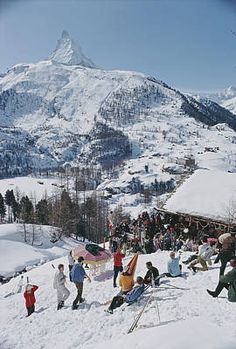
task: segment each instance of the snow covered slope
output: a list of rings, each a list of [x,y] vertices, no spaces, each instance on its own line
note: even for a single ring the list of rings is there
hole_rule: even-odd
[[[225,123],[236,129],[236,121],[235,116],[225,109],[216,104],[212,107],[194,99],[186,96],[158,80],[140,73],[124,71],[112,71],[97,69],[94,63],[85,57],[81,50],[69,36],[67,32],[63,32],[55,50],[48,60],[41,61],[35,64],[17,64],[0,77],[0,123],[1,173],[6,176],[27,173],[36,168],[49,168],[68,163],[104,163],[113,164],[133,155],[136,139],[129,133],[143,125],[152,125],[152,138],[156,133],[155,127],[163,132],[162,125],[170,123],[174,126],[171,130],[172,138],[178,138],[179,132],[178,126],[179,122],[191,125],[193,130],[205,124],[210,125]]]
[[[18,197],[23,197],[21,196],[27,195],[30,199],[30,200],[38,202],[40,200],[46,197],[50,197],[61,192],[63,190],[63,186],[61,182],[58,178],[38,178],[27,176],[23,177],[18,177],[6,179],[0,179],[0,193],[4,196],[7,190],[13,190],[14,194]]]
[[[51,240],[56,231],[54,228],[47,226],[34,226],[35,231],[34,244],[31,245],[33,230],[32,225],[27,225],[26,228],[27,233],[26,235],[27,243],[24,242],[24,232],[23,225],[19,224],[2,224],[0,227],[0,276],[7,277],[12,277],[16,272],[21,271],[25,268],[30,269],[34,266],[41,264],[67,254],[69,250],[78,245],[78,242],[70,238],[64,238],[53,243]]]
[[[232,86],[230,86],[224,90],[219,92],[207,93],[208,92],[199,93],[201,96],[209,99],[219,104],[223,107],[227,109],[233,113],[236,114],[236,87]],[[196,99],[197,98],[196,94],[193,93],[193,95]]]
[[[156,347],[163,349],[198,349],[202,347],[206,349],[235,349],[236,333],[235,325],[236,319],[235,304],[227,302],[226,291],[223,291],[220,298],[214,299],[207,295],[206,288],[213,289],[217,282],[219,271],[218,266],[212,266],[208,272],[200,272],[194,275],[186,271],[186,278],[178,278],[171,280],[163,279],[163,287],[171,283],[187,290],[182,290],[158,288],[153,290],[153,299],[148,306],[133,334],[127,335],[128,330],[152,290],[150,288],[140,301],[129,307],[116,309],[113,315],[103,312],[106,307],[101,304],[113,297],[118,291],[113,288],[111,277],[112,264],[108,265],[108,270],[99,276],[93,278],[91,284],[84,282],[84,295],[87,301],[76,311],[72,311],[71,306],[76,294],[75,284],[68,282],[67,286],[71,293],[65,308],[59,311],[56,310],[56,291],[51,287],[55,271],[51,268],[51,263],[47,263],[26,273],[31,282],[38,285],[39,289],[36,293],[36,313],[26,319],[23,294],[17,294],[7,298],[2,298],[14,289],[20,278],[13,279],[7,284],[0,286],[0,326],[1,330],[0,343],[1,349],[20,349],[24,348],[45,349],[57,348],[62,349],[123,348],[136,349],[152,349]],[[149,259],[162,272],[166,271],[166,265],[168,257],[168,252],[158,252],[151,255],[141,255],[138,262],[136,275],[143,275],[146,271],[145,264]],[[56,266],[60,263],[67,265],[67,261],[64,257],[53,261]],[[156,303],[158,303],[161,323],[158,322]],[[148,329],[144,327],[152,327]]]

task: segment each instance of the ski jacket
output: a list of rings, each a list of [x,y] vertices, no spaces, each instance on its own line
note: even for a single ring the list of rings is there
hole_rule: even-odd
[[[144,282],[147,283],[151,283],[153,279],[154,280],[159,276],[159,272],[158,269],[152,266],[152,268],[148,270],[144,278]]]
[[[54,278],[53,287],[54,289],[58,289],[62,286],[64,286],[66,278],[65,274],[61,271],[57,271],[55,274]]]
[[[114,255],[114,266],[118,267],[122,266],[122,260],[123,256],[121,252],[117,251],[119,252],[115,252]]]
[[[34,305],[36,301],[34,293],[38,288],[38,286],[34,285],[33,285],[30,291],[30,292],[25,291],[24,293],[25,303],[26,301],[26,306],[27,308],[32,306]]]
[[[180,265],[179,267],[180,256],[177,257],[173,259],[170,259],[168,262],[167,269],[168,267],[168,273],[172,275],[170,276],[176,277],[174,276],[179,276],[181,274]]]
[[[199,256],[200,256],[206,261],[210,259],[214,252],[214,248],[207,244],[209,243],[203,243],[203,244],[199,246]]]
[[[145,286],[143,285],[141,286],[137,286],[132,289],[126,296],[125,301],[130,304],[136,301],[137,301],[137,300],[141,295],[144,291],[145,290]]]
[[[121,288],[122,292],[129,292],[132,288],[134,284],[133,277],[132,275],[126,275],[120,274],[119,283],[119,284]]]
[[[71,271],[71,277],[73,282],[83,282],[85,277],[86,277],[86,273],[81,263],[77,263],[76,265],[75,263]]]
[[[201,256],[205,261],[209,260],[211,256],[212,256],[214,251],[212,247],[207,243],[203,243],[203,244],[199,246],[199,256]]]
[[[231,302],[236,302],[236,267],[234,267],[231,271],[224,275],[220,276],[220,281],[223,283],[229,284],[228,295],[228,300]]]

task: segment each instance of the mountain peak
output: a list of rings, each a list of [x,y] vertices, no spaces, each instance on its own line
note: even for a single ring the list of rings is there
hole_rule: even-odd
[[[65,64],[70,65],[80,65],[86,67],[92,68],[96,68],[96,65],[88,58],[84,55],[81,48],[79,44],[72,39],[69,34],[66,30],[63,30],[61,37],[58,41],[57,44],[56,48],[53,52],[50,57],[50,59],[56,62]]]

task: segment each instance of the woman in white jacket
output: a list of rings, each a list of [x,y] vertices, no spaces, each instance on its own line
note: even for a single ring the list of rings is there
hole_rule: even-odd
[[[58,303],[57,310],[60,310],[64,305],[64,303],[68,298],[70,294],[69,290],[66,288],[65,284],[66,280],[66,276],[64,273],[64,266],[63,264],[59,264],[58,266],[58,270],[55,274],[54,279],[53,286],[57,291],[57,295]]]

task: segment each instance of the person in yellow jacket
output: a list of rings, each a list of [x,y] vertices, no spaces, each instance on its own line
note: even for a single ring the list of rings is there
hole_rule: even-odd
[[[121,291],[122,293],[126,293],[130,291],[134,285],[134,280],[133,275],[128,272],[130,271],[125,271],[120,274],[119,282],[120,288],[121,286]]]

